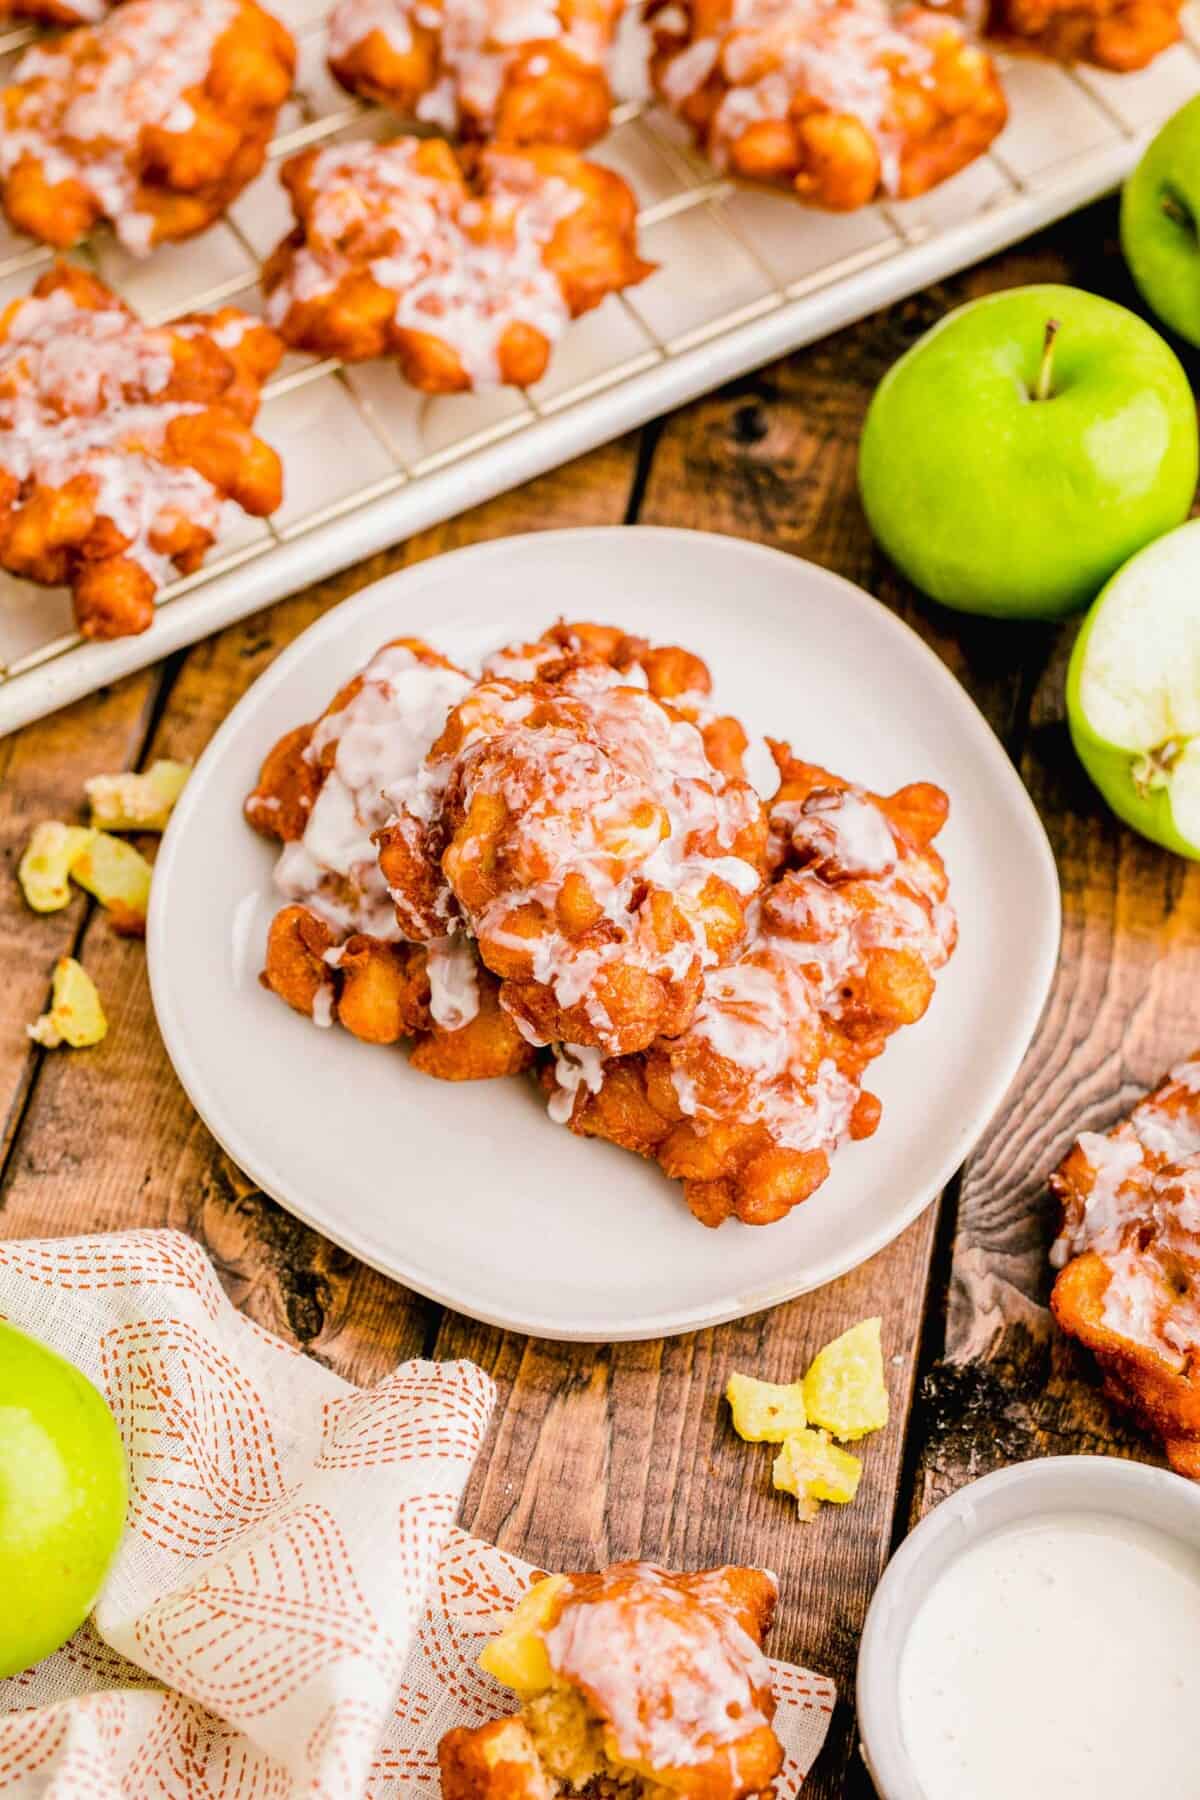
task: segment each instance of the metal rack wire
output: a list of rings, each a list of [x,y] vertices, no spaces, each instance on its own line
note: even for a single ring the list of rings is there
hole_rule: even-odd
[[[915,201],[879,205],[851,215],[816,215],[787,198],[716,178],[669,114],[641,99],[617,107],[609,137],[591,153],[624,173],[638,196],[642,244],[660,271],[571,327],[543,381],[530,390],[428,398],[413,393],[387,363],[356,366],[290,355],[265,391],[260,430],[283,455],[287,484],[284,505],[271,521],[246,521],[216,547],[202,570],[165,588],[150,632],[112,644],[83,644],[72,629],[68,598],[0,576],[0,733],[14,728],[318,578],[540,472],[771,357],[827,333],[1059,217],[1121,180],[1157,123],[1200,88],[1200,6],[1185,14],[1185,40],[1145,71],[1125,78],[1028,59],[1001,59],[1013,118],[990,152],[945,186]],[[105,234],[86,253],[104,279],[150,320],[233,301],[255,311],[259,261],[289,225],[276,173],[279,160],[312,143],[388,129],[386,115],[348,100],[331,82],[323,66],[323,0],[275,0],[301,45],[300,78],[261,180],[204,236],[135,263]],[[0,233],[0,302],[26,290],[51,257],[43,247]],[[0,75],[31,34],[0,31]]]

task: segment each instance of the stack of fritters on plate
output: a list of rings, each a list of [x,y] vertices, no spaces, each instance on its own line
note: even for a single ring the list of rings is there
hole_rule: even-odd
[[[413,1038],[415,1066],[448,1078],[476,1078],[536,1066],[554,1120],[659,1161],[703,1223],[774,1221],[821,1185],[839,1143],[874,1131],[881,1107],[861,1081],[895,1030],[922,1017],[956,936],[944,868],[932,843],[948,812],[944,793],[921,782],[883,799],[773,745],[780,786],[766,805],[744,774],[745,727],[713,707],[709,670],[695,654],[592,624],[558,625],[537,640],[498,650],[475,679],[414,639],[385,646],[315,723],[290,732],[271,752],[245,810],[253,826],[284,843],[274,879],[287,902],[270,927],[264,982],[299,1011],[378,1043]]]

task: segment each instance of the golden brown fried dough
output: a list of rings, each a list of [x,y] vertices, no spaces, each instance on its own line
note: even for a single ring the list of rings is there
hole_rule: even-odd
[[[1083,61],[1124,74],[1144,67],[1181,37],[1181,0],[992,0],[986,9],[987,34],[1008,48],[1035,52],[1065,62]]]
[[[713,767],[698,728],[601,660],[570,656],[534,666],[534,680],[494,676],[480,682],[455,709],[427,758],[411,807],[400,798],[395,818],[376,839],[403,935],[432,940],[461,923],[476,940],[482,961],[501,979],[503,1003],[536,1042],[568,1041],[621,1055],[684,1028],[698,1000],[703,969],[730,958],[742,937],[747,900],[760,884],[766,842],[763,805],[746,782]],[[520,647],[511,666],[526,667],[528,647]]]
[[[688,1205],[700,1222],[713,1227],[732,1215],[749,1224],[772,1223],[811,1195],[827,1176],[838,1143],[871,1135],[880,1121],[879,1101],[861,1087],[864,1070],[896,1030],[922,1016],[932,995],[935,973],[953,951],[955,932],[942,862],[930,842],[946,817],[946,796],[926,783],[885,798],[794,758],[785,745],[774,745],[782,783],[770,807],[772,881],[751,910],[746,941],[731,962],[705,972],[698,1008],[686,1029],[637,1056],[600,1064],[567,1045],[541,1073],[553,1115],[579,1134],[607,1139],[655,1160],[682,1184]]]
[[[529,1592],[503,1635],[484,1652],[484,1666],[517,1690],[523,1702],[520,1716],[446,1734],[438,1749],[445,1800],[554,1800],[563,1793],[620,1792],[635,1800],[674,1793],[682,1800],[741,1800],[770,1795],[784,1756],[772,1725],[775,1709],[769,1667],[760,1649],[775,1607],[776,1579],[764,1570],[726,1567],[678,1576],[646,1563],[622,1563],[598,1573],[550,1578]]]
[[[656,41],[651,70],[660,95],[690,126],[715,163],[747,178],[787,185],[802,199],[836,210],[855,210],[879,196],[912,198],[949,177],[983,152],[1005,124],[1008,109],[991,59],[944,12],[909,5],[894,14],[882,0],[757,0],[735,7],[732,0],[653,0],[649,13]]]
[[[296,47],[285,29],[253,0],[131,0],[100,22],[28,51],[17,66],[14,83],[0,94],[0,192],[14,226],[58,248],[74,245],[101,220],[110,221],[127,250],[144,255],[156,244],[187,237],[209,226],[260,171],[279,108],[291,90]]]
[[[620,177],[570,151],[544,146],[512,151],[494,147],[466,156],[440,141],[401,138],[385,144],[349,143],[302,153],[283,167],[299,224],[263,269],[268,315],[290,345],[353,362],[384,355],[395,356],[407,380],[426,392],[451,392],[499,384],[530,385],[544,374],[553,344],[569,321],[650,272],[636,252],[636,209],[632,194]]]
[[[419,639],[399,638],[388,643],[340,689],[318,720],[287,732],[268,754],[244,812],[254,828],[284,845],[275,872],[276,887],[289,899],[270,926],[262,982],[295,1009],[323,1026],[337,1022],[363,1041],[384,1045],[412,1039],[414,1066],[441,1079],[470,1080],[517,1072],[532,1063],[533,1051],[499,1007],[495,980],[479,967],[472,947],[462,938],[426,945],[402,941],[370,837],[391,812],[385,791],[392,782],[414,773],[455,699],[470,689],[469,677]]]
[[[339,0],[329,20],[329,63],[334,76],[350,90],[431,124],[450,135],[518,145],[540,144],[584,148],[607,131],[611,100],[604,64],[620,8],[620,0],[531,0],[523,12],[510,4],[473,0]]]
[[[94,24],[104,18],[120,0],[0,0],[0,21],[8,19],[27,19],[46,24],[65,25]]]
[[[152,621],[155,593],[173,572],[195,571],[216,535],[226,500],[259,517],[277,508],[282,494],[279,458],[251,432],[260,384],[277,364],[283,349],[274,332],[232,307],[151,329],[85,270],[62,264],[39,279],[31,295],[0,310],[0,566],[31,581],[72,587],[79,628],[86,637],[111,638],[145,630]]]
[[[1057,1323],[1095,1355],[1109,1394],[1162,1440],[1174,1469],[1200,1480],[1200,1057],[1181,1064],[1120,1123],[1106,1134],[1084,1132],[1050,1180],[1063,1207],[1062,1228],[1051,1255],[1060,1272],[1050,1300]]]

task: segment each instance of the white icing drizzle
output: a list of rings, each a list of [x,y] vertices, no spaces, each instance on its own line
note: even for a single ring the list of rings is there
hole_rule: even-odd
[[[218,490],[193,468],[160,460],[171,420],[203,410],[197,405],[163,398],[172,378],[171,330],[148,328],[121,309],[93,310],[79,306],[65,288],[20,302],[0,346],[0,466],[20,481],[57,489],[79,475],[94,482],[96,516],[110,519],[129,546],[123,554],[140,563],[158,584],[170,578],[171,559],[153,547],[156,533],[168,530],[182,516],[216,536],[221,526],[223,503]]]
[[[908,18],[901,27],[885,0],[736,0],[722,35],[699,37],[670,59],[661,78],[664,95],[672,106],[681,106],[719,69],[725,89],[709,130],[709,150],[720,167],[728,164],[731,147],[749,127],[766,120],[787,120],[799,95],[832,112],[856,118],[870,134],[880,155],[882,184],[886,193],[898,192],[903,136],[887,122],[895,74],[927,85],[932,81],[933,55],[926,38],[959,28],[953,20]],[[673,7],[656,17],[659,28],[673,35],[677,27]]]
[[[586,1691],[610,1725],[620,1759],[655,1769],[686,1769],[710,1760],[715,1746],[731,1745],[771,1722],[757,1696],[770,1693],[770,1671],[765,1655],[732,1613],[714,1573],[710,1591],[696,1583],[684,1594],[661,1570],[647,1563],[613,1569],[596,1597],[572,1598],[570,1587],[557,1620],[543,1635],[549,1662],[557,1674]]]
[[[521,153],[490,152],[484,165],[485,194],[476,199],[457,182],[430,177],[415,168],[419,140],[399,139],[384,145],[356,141],[327,149],[315,161],[309,180],[318,198],[307,217],[305,243],[295,251],[288,273],[267,300],[269,322],[282,325],[292,305],[325,297],[364,266],[361,254],[348,254],[345,245],[371,244],[367,270],[377,283],[395,295],[394,326],[433,335],[452,346],[476,388],[501,380],[499,353],[505,333],[512,324],[531,325],[552,343],[560,336],[570,317],[558,278],[545,264],[543,253],[559,224],[581,204],[581,194],[559,177],[541,178]]]
[[[427,970],[430,986],[430,1012],[435,1024],[441,1029],[452,1032],[461,1029],[477,1016],[479,1009],[479,989],[476,957],[470,942],[460,934],[433,940],[427,946]]]
[[[138,207],[138,158],[142,133],[148,128],[184,133],[196,122],[187,95],[206,82],[216,44],[236,18],[236,0],[128,0],[98,28],[90,53],[81,57],[73,39],[31,47],[15,68],[14,83],[24,89],[13,121],[0,137],[0,178],[7,178],[25,156],[40,162],[47,182],[77,181],[89,191],[127,249],[145,255],[152,246],[155,215]]]
[[[1136,1179],[1146,1173],[1144,1148],[1132,1124],[1124,1123],[1107,1135],[1091,1132],[1082,1133],[1077,1141],[1088,1163],[1093,1178],[1076,1221],[1065,1223],[1049,1254],[1053,1266],[1061,1268],[1065,1263],[1100,1241],[1115,1241],[1129,1220],[1135,1216],[1144,1198],[1144,1183]]]
[[[361,687],[349,704],[321,718],[304,753],[308,762],[324,764],[334,754],[309,815],[303,837],[283,846],[273,875],[276,888],[286,899],[306,905],[342,937],[359,932],[383,941],[398,941],[401,934],[378,863],[372,836],[387,820],[391,808],[382,796],[386,786],[416,771],[452,708],[470,688],[470,679],[458,670],[423,661],[406,645],[389,645],[378,651],[363,670]],[[469,1005],[465,980],[451,966],[453,959],[438,953],[439,1005],[449,1011]]]
[[[813,859],[806,868],[784,874],[753,909],[745,950],[733,963],[705,975],[702,999],[689,1029],[663,1048],[682,1112],[701,1121],[764,1124],[775,1142],[794,1150],[833,1149],[845,1134],[861,1090],[826,1054],[813,1063],[828,1023],[842,1020],[847,992],[865,973],[873,950],[906,950],[919,958],[931,973],[944,965],[954,945],[954,916],[943,898],[944,876],[937,860],[897,840],[883,812],[864,790],[817,790],[803,802],[777,802],[771,809],[771,826],[776,844],[786,835],[792,851]]]
[[[554,41],[585,63],[600,65],[607,47],[602,8],[565,5],[563,0],[440,0],[340,0],[330,21],[330,56],[336,62],[350,56],[374,32],[380,33],[394,52],[403,55],[413,49],[415,25],[437,34],[438,78],[416,106],[417,117],[454,135],[462,128],[464,115],[486,134],[494,126],[499,98],[515,54],[532,43]]]
[[[591,1093],[598,1093],[603,1084],[605,1057],[597,1047],[565,1043],[554,1045],[554,1067],[556,1087],[548,1103],[548,1112],[552,1122],[565,1125],[570,1119],[578,1091],[582,1088]],[[520,1030],[522,1021],[516,1020]]]
[[[587,665],[570,671],[552,688],[496,678],[479,683],[463,713],[461,739],[452,755],[431,759],[416,779],[390,788],[399,819],[415,842],[421,826],[435,818],[451,783],[465,814],[477,793],[494,793],[506,802],[512,834],[505,887],[465,921],[477,938],[531,954],[532,980],[550,989],[562,1009],[584,1003],[589,1023],[601,1038],[614,1027],[594,989],[609,965],[633,965],[673,982],[714,961],[704,933],[702,890],[716,876],[747,897],[760,885],[757,870],[730,852],[740,833],[752,824],[760,804],[748,784],[729,781],[710,764],[697,727],[673,717],[641,688],[625,686],[607,665]],[[573,940],[555,924],[555,904],[565,878],[580,875],[611,929]],[[648,888],[672,895],[683,927],[676,941],[661,949],[643,904]],[[544,926],[533,940],[507,931],[510,918],[527,907],[540,913]],[[436,922],[407,915],[414,937],[454,915],[447,893]],[[392,894],[404,914],[408,896]]]

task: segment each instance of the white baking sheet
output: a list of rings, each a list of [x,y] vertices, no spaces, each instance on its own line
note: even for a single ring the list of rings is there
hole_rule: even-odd
[[[1200,88],[1200,3],[1185,13],[1186,39],[1139,74],[1121,77],[1029,59],[1002,58],[1012,120],[990,152],[946,185],[918,200],[839,216],[805,210],[787,197],[718,179],[668,114],[636,97],[619,106],[610,135],[592,153],[621,171],[639,195],[644,252],[662,265],[650,279],[570,327],[545,379],[532,390],[429,398],[416,393],[384,362],[354,367],[291,355],[267,389],[259,427],[285,459],[286,501],[270,522],[244,520],[212,553],[204,570],[163,590],[155,623],[146,634],[108,644],[82,644],[74,632],[69,597],[0,576],[0,735],[217,629],[288,593],[545,470],[752,367],[877,309],[1073,210],[1120,181],[1157,125]],[[302,46],[298,92],[282,117],[269,168],[222,222],[199,238],[136,263],[105,235],[86,252],[104,279],[151,319],[229,301],[256,308],[258,263],[291,222],[276,172],[279,159],[307,143],[389,129],[387,116],[349,101],[324,71],[322,22],[327,0],[274,0]],[[0,303],[27,290],[51,255],[0,227]],[[29,33],[0,33],[0,83]]]

